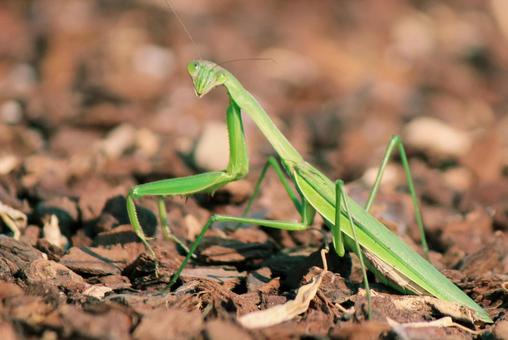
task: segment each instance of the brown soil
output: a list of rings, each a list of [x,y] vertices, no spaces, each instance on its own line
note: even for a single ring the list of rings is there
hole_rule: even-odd
[[[315,1],[209,1],[171,0],[196,42],[191,41],[164,0],[113,1],[89,0],[8,0],[0,3],[0,200],[1,206],[0,235],[0,332],[2,339],[44,338],[129,339],[225,339],[346,338],[357,339],[402,337],[424,339],[478,337],[508,339],[508,80],[508,7],[503,0],[477,1]],[[374,281],[373,318],[367,322],[359,265],[356,256],[328,254],[329,270],[307,312],[288,322],[259,330],[246,330],[237,321],[237,316],[286,302],[322,267],[319,251],[323,244],[322,221],[318,218],[313,229],[299,234],[248,226],[235,230],[219,224],[210,230],[172,293],[164,296],[153,294],[165,286],[185,255],[181,249],[162,239],[153,198],[138,200],[140,219],[159,259],[159,268],[133,233],[125,209],[125,195],[133,185],[221,168],[227,160],[224,126],[226,98],[220,89],[201,99],[196,98],[186,72],[187,61],[199,57],[220,61],[245,58],[258,59],[224,63],[259,100],[299,151],[332,178],[345,178],[351,196],[363,203],[390,135],[401,134],[405,141],[427,228],[432,263],[489,312],[494,325],[477,325],[478,336],[455,327],[412,329],[401,335],[386,322],[388,317],[400,323],[438,320],[442,315],[427,304],[416,310],[400,309],[402,295]],[[245,179],[224,188],[212,196],[167,199],[168,215],[173,233],[190,245],[211,213],[240,215],[260,170],[273,151],[253,122],[245,119],[252,173]],[[400,160],[394,159],[372,213],[420,252],[419,238]],[[298,219],[297,212],[271,172],[251,213],[258,218]],[[18,242],[5,222],[9,218],[21,227]]]

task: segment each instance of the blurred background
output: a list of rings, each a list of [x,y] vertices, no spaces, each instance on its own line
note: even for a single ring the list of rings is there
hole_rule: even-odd
[[[35,202],[63,194],[78,198],[83,221],[98,215],[107,197],[125,193],[134,183],[187,175],[203,170],[222,168],[228,160],[224,120],[227,101],[222,88],[198,100],[185,69],[191,59],[204,58],[223,63],[255,95],[294,145],[332,178],[359,179],[369,185],[391,135],[401,133],[408,146],[419,191],[424,195],[431,225],[443,225],[442,218],[432,218],[432,206],[444,206],[468,213],[477,204],[488,207],[494,225],[488,224],[489,230],[507,228],[508,199],[508,3],[502,0],[436,1],[303,1],[171,0],[171,6],[163,0],[114,1],[102,0],[2,0],[0,7],[0,173],[4,182],[4,197],[26,197]],[[247,116],[245,126],[253,169],[256,173],[273,150]],[[405,183],[399,165],[387,171],[386,183]],[[185,27],[177,19],[177,12]]]

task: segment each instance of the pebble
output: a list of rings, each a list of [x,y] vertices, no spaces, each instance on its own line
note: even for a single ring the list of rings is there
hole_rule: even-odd
[[[9,124],[18,124],[22,120],[23,116],[21,104],[17,101],[13,100],[9,100],[0,106],[0,118],[2,122]]]
[[[13,171],[20,163],[20,159],[14,155],[12,154],[8,154],[6,155],[0,156],[0,175],[6,175]]]
[[[396,165],[392,164],[388,164],[385,168],[382,180],[383,185],[391,187],[396,185],[404,175],[403,169]],[[379,170],[379,166],[375,166],[377,167],[372,167],[367,169],[362,176],[362,180],[369,188],[373,186],[377,175]]]
[[[123,124],[110,131],[106,137],[101,143],[99,148],[109,159],[113,159],[117,158],[123,154],[123,152],[134,145],[136,138],[136,130],[132,125],[128,124]]]
[[[421,117],[414,120],[407,124],[403,132],[403,139],[407,145],[419,150],[425,151],[439,158],[458,158],[468,153],[472,145],[472,138],[468,133],[454,128],[442,121],[431,117]]]
[[[162,46],[150,44],[146,44],[135,50],[133,61],[136,71],[151,77],[164,79],[170,75],[175,68],[175,56],[171,50]]]
[[[205,170],[221,170],[226,168],[229,158],[228,147],[229,149],[227,125],[221,122],[210,122],[206,127],[198,141],[195,149],[194,158],[197,166]]]
[[[107,293],[112,291],[112,289],[108,287],[100,285],[94,285],[87,288],[84,292],[83,290],[83,295],[91,297],[94,297],[98,299],[102,299],[105,295]]]
[[[471,188],[474,182],[474,178],[473,175],[469,169],[462,167],[455,167],[457,168],[452,168],[448,170],[443,173],[443,178],[445,182],[449,187],[455,191],[460,192],[464,192]]]

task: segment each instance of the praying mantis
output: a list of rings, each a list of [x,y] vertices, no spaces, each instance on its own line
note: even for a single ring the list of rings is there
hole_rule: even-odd
[[[378,191],[385,168],[393,152],[398,150],[415,210],[416,221],[419,228],[424,252],[428,251],[423,226],[423,222],[404,146],[399,136],[394,136],[389,143],[365,207],[361,206],[349,197],[344,188],[344,183],[341,179],[334,182],[306,161],[284,136],[258,102],[231,73],[221,66],[210,61],[198,60],[189,63],[187,68],[193,82],[196,95],[201,98],[217,86],[225,86],[229,100],[226,117],[229,136],[229,161],[225,170],[208,172],[186,177],[167,179],[135,186],[129,192],[127,198],[127,212],[134,230],[151,255],[156,257],[139,222],[134,201],[145,196],[158,196],[158,208],[163,235],[179,244],[187,251],[187,255],[171,279],[167,289],[174,284],[193,255],[208,229],[216,222],[231,222],[241,224],[250,224],[291,231],[307,230],[312,224],[316,213],[320,214],[331,231],[333,248],[340,257],[344,256],[346,247],[355,252],[360,260],[370,316],[370,292],[366,272],[366,266],[371,270],[379,281],[389,285],[404,293],[422,294],[457,303],[470,309],[474,319],[488,323],[492,322],[487,312],[450,281],[431,264],[412,249],[369,213]],[[164,200],[167,196],[187,196],[199,193],[212,193],[228,183],[245,177],[250,169],[242,119],[242,111],[250,117],[273,147],[279,158],[270,157],[263,168],[242,216],[238,217],[214,214],[209,218],[189,248],[170,232]],[[299,214],[301,218],[300,222],[272,220],[246,217],[257,195],[269,168],[273,169]]]

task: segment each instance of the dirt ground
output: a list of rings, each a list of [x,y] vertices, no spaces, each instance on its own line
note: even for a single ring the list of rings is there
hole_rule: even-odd
[[[1,339],[278,339],[311,338],[355,339],[384,338],[419,339],[508,339],[508,5],[504,0],[432,1],[299,1],[172,0],[171,4],[185,24],[188,35],[165,0],[3,0],[0,4],[0,226],[0,328]],[[158,256],[159,268],[132,231],[125,209],[125,196],[133,185],[160,179],[180,177],[223,168],[228,159],[225,123],[226,96],[221,88],[198,100],[186,71],[187,62],[200,57],[221,62],[255,95],[296,149],[331,178],[344,178],[350,195],[364,203],[390,136],[400,133],[406,145],[430,243],[432,263],[487,311],[495,324],[475,324],[455,318],[456,322],[474,332],[457,327],[403,328],[388,324],[388,317],[400,323],[434,321],[447,315],[431,304],[417,303],[370,278],[374,290],[372,320],[366,318],[366,298],[357,257],[347,254],[344,258],[328,253],[329,269],[307,311],[288,322],[252,331],[239,325],[238,316],[288,302],[322,268],[323,224],[319,217],[311,230],[303,232],[274,231],[248,225],[234,231],[231,225],[216,224],[208,233],[171,294],[161,296],[153,294],[165,286],[186,254],[160,235],[154,198],[137,200],[140,219]],[[266,158],[275,153],[252,121],[245,118],[251,173],[244,179],[213,194],[166,200],[171,230],[189,245],[212,213],[240,216]],[[420,253],[419,237],[399,157],[389,167],[372,213]],[[252,216],[274,219],[299,219],[296,211],[272,172],[253,207]]]

